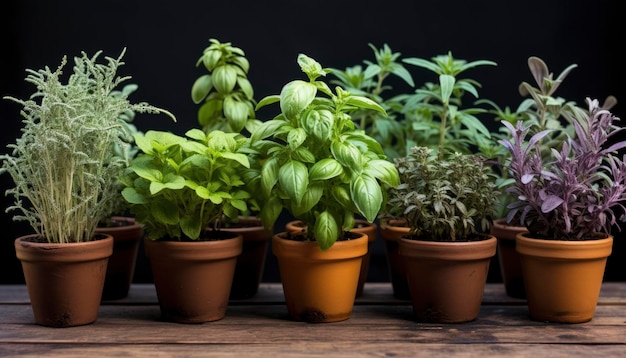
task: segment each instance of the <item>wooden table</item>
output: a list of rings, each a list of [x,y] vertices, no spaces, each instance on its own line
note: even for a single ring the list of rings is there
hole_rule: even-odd
[[[536,322],[529,319],[525,301],[506,297],[502,284],[487,284],[479,317],[476,321],[460,324],[427,324],[415,322],[410,302],[393,299],[390,283],[366,283],[363,295],[356,300],[352,317],[342,322],[315,324],[292,321],[287,315],[281,284],[264,282],[253,299],[231,301],[224,320],[200,324],[180,324],[161,321],[154,286],[150,284],[133,284],[128,297],[121,300],[103,302],[96,322],[90,325],[70,328],[49,328],[35,325],[25,285],[0,285],[0,357],[22,356],[41,357],[208,357],[343,357],[466,356],[547,357],[626,357],[626,283],[604,283],[594,319],[587,323],[568,325]]]

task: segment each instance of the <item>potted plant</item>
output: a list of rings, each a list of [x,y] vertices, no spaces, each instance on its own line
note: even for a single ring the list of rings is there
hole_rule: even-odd
[[[491,100],[481,99],[478,103],[485,103],[491,107],[490,113],[495,115],[497,121],[506,121],[514,125],[519,121],[526,123],[530,126],[530,133],[537,133],[547,129],[552,130],[542,140],[543,145],[542,155],[547,156],[551,155],[550,148],[557,148],[567,136],[575,135],[573,126],[570,122],[568,116],[578,110],[577,103],[555,95],[557,89],[561,87],[566,78],[577,65],[572,64],[565,68],[556,78],[542,59],[536,56],[530,56],[528,60],[528,67],[535,82],[535,86],[525,81],[520,84],[519,91],[524,99],[514,112],[509,107],[501,108]],[[496,216],[490,232],[498,238],[497,256],[501,274],[507,295],[518,298],[525,298],[525,292],[519,255],[515,249],[515,238],[517,234],[526,230],[524,226],[519,224],[519,218],[506,218],[507,206],[516,199],[505,189],[515,183],[505,168],[506,163],[510,158],[510,152],[498,142],[508,137],[507,131],[503,125],[497,133],[492,133],[492,140],[479,146],[479,151],[494,162],[494,171],[498,188],[502,191],[497,207]],[[610,109],[616,101],[613,97],[609,97],[605,103],[606,109]]]
[[[132,172],[124,178],[123,196],[131,205],[131,212],[135,214],[136,220],[144,225],[147,234],[144,241],[147,256],[150,261],[162,318],[180,323],[195,323],[219,320],[225,316],[237,259],[242,250],[243,240],[241,235],[220,230],[222,223],[228,220],[234,220],[247,211],[248,201],[251,197],[242,180],[243,171],[250,166],[247,154],[243,151],[247,140],[236,133],[226,133],[216,129],[206,134],[202,129],[195,128],[186,132],[185,137],[162,131],[149,131],[142,135],[135,135],[135,141],[141,152],[132,162],[130,168]]]
[[[55,71],[47,67],[38,71],[28,70],[26,81],[36,86],[38,90],[27,100],[4,97],[22,106],[23,125],[21,137],[8,146],[12,152],[2,155],[2,172],[9,173],[16,186],[5,193],[14,197],[14,205],[7,209],[19,212],[13,219],[28,221],[35,233],[15,239],[16,255],[21,261],[36,323],[44,326],[63,327],[91,324],[96,320],[102,293],[108,259],[113,249],[113,237],[94,233],[98,224],[107,214],[107,202],[113,199],[115,182],[124,163],[112,156],[111,146],[115,143],[123,144],[127,134],[120,113],[128,111],[171,114],[166,111],[145,103],[131,104],[124,95],[116,96],[110,94],[129,77],[117,76],[125,50],[116,58],[105,57],[105,63],[99,63],[100,50],[91,57],[84,53],[74,59],[73,70],[63,83],[63,69],[67,62],[66,56]]]
[[[418,321],[427,322],[456,323],[474,320],[478,316],[490,261],[496,250],[496,239],[488,233],[498,192],[488,167],[480,156],[469,154],[453,153],[440,158],[433,149],[425,147],[414,147],[406,157],[396,159],[396,165],[400,174],[400,186],[390,190],[388,205],[396,210],[394,217],[403,218],[410,230],[399,239],[399,254],[404,260],[404,267],[413,310]]]
[[[317,61],[300,53],[296,61],[309,80],[292,80],[284,86],[280,94],[266,97],[258,102],[257,109],[278,102],[282,113],[260,125],[251,135],[251,146],[256,149],[263,165],[257,172],[257,179],[261,183],[260,216],[266,228],[271,228],[284,208],[296,219],[303,221],[307,228],[301,235],[291,235],[287,232],[277,233],[272,240],[272,249],[277,258],[289,315],[296,320],[315,322],[330,322],[348,319],[351,314],[356,292],[362,257],[366,254],[368,241],[364,235],[350,232],[355,224],[355,214],[372,223],[385,203],[387,187],[394,187],[399,183],[396,168],[387,160],[379,143],[354,126],[350,113],[360,108],[369,108],[384,111],[380,105],[365,97],[351,94],[339,86],[333,91],[320,78],[329,73]],[[315,260],[322,260],[321,268],[315,266]],[[339,267],[339,272],[331,271],[331,267]],[[322,287],[313,286],[321,283]]]
[[[209,39],[210,45],[204,49],[195,66],[203,68],[206,72],[199,76],[192,85],[191,96],[194,103],[201,105],[198,111],[198,122],[206,134],[215,129],[244,135],[248,134],[261,123],[255,116],[254,90],[247,76],[250,69],[250,65],[244,51],[228,42],[223,43],[216,39]],[[242,234],[244,240],[242,252],[238,259],[230,295],[230,299],[242,299],[252,297],[257,293],[264,267],[268,245],[272,235],[272,231],[266,230],[258,216],[259,207],[250,199],[247,213],[243,216],[223,222],[222,229]],[[248,187],[250,193],[259,188]],[[246,182],[250,187],[255,182]]]
[[[420,145],[413,146],[405,156],[394,160],[400,175],[400,186],[390,190],[388,204],[384,217],[400,220],[406,225],[405,232],[397,231],[387,242],[388,259],[400,261],[398,276],[404,275],[405,280],[397,279],[403,289],[397,292],[408,292],[417,321],[453,323],[471,321],[478,316],[490,260],[495,255],[496,239],[486,233],[493,217],[493,204],[498,193],[491,172],[483,157],[472,153],[475,147],[491,135],[476,114],[485,113],[485,109],[464,104],[465,95],[470,94],[477,98],[480,85],[476,80],[460,76],[468,69],[496,63],[486,60],[470,61],[455,59],[450,52],[428,60],[420,58],[404,58],[403,62],[426,69],[438,77],[438,82],[427,82],[413,93],[404,95],[403,119],[414,128],[423,128],[411,139]],[[387,229],[381,225],[381,232]],[[395,250],[395,257],[389,254]]]
[[[550,156],[542,155],[543,139],[550,134],[550,130],[544,130],[529,137],[530,125],[519,122],[514,126],[506,121],[502,122],[509,132],[510,137],[502,142],[512,155],[507,167],[516,183],[508,189],[516,199],[509,207],[508,218],[519,217],[519,222],[527,228],[527,232],[516,235],[516,248],[520,255],[530,317],[534,320],[567,323],[577,323],[591,320],[595,312],[607,258],[611,252],[613,238],[610,233],[610,228],[625,217],[624,202],[626,198],[626,163],[616,155],[616,151],[626,147],[626,140],[615,140],[615,135],[623,129],[616,126],[617,119],[609,110],[602,108],[597,100],[587,99],[588,110],[579,109],[568,116],[575,129],[575,136],[566,138],[560,145],[551,149]]]
[[[441,159],[454,152],[472,154],[480,144],[489,140],[490,133],[477,116],[487,110],[467,103],[467,97],[479,98],[478,90],[481,86],[477,80],[463,76],[467,70],[482,66],[494,66],[494,62],[486,60],[467,61],[453,57],[452,52],[429,59],[410,57],[401,59],[402,63],[426,70],[438,80],[434,82],[427,81],[411,93],[404,93],[397,96],[395,100],[402,104],[399,117],[402,128],[401,132],[406,133],[404,138],[398,141],[404,147],[397,147],[395,153],[402,153],[401,158],[409,155],[415,146],[428,147],[434,150]],[[384,241],[394,296],[403,299],[410,299],[404,266],[404,261],[398,253],[400,237],[409,233],[409,224],[401,216],[381,218],[381,235]],[[393,207],[386,210],[393,211]]]

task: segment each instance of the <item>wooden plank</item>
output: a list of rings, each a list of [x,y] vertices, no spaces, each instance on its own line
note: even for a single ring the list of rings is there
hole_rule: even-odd
[[[392,291],[391,284],[387,282],[367,282],[364,287],[363,295],[355,300],[355,304],[403,304],[409,301],[394,299]],[[284,304],[284,298],[281,283],[262,283],[256,296],[242,300],[231,300],[230,305],[251,304]],[[103,302],[104,305],[149,304],[157,304],[156,292],[153,284],[133,284],[130,289],[129,296],[123,299]],[[604,282],[598,304],[613,304],[626,305],[626,282]],[[485,288],[483,299],[483,304],[503,304],[524,305],[526,300],[507,297],[502,284],[496,283],[488,283]],[[25,285],[0,285],[0,304],[29,304],[28,294]]]
[[[567,325],[538,322],[530,320],[524,307],[494,306],[484,307],[476,321],[459,324],[427,324],[414,321],[411,308],[403,305],[393,306],[356,306],[351,319],[330,324],[312,324],[290,320],[283,306],[241,306],[230,308],[225,318],[219,321],[189,325],[161,321],[157,306],[108,306],[103,308],[97,321],[90,325],[60,329],[54,329],[35,325],[30,306],[14,306],[0,306],[0,343],[84,343],[157,344],[161,343],[200,344],[236,343],[240,344],[261,343],[292,343],[308,341],[344,342],[394,342],[399,340],[409,343],[446,343],[450,344],[492,342],[502,343],[565,344],[583,343],[590,344],[626,344],[626,326],[623,307],[613,306],[600,306],[593,320],[587,323]]]
[[[47,344],[0,344],[0,357],[29,357],[38,358],[42,356],[69,358],[100,357],[106,352],[106,356],[141,357],[236,357],[265,358],[274,356],[305,357],[337,357],[341,358],[360,357],[442,357],[464,356],[535,357],[568,358],[573,357],[623,357],[625,350],[624,345],[538,345],[522,343],[506,344],[481,343],[475,344],[459,344],[453,345],[437,343],[421,344],[413,344],[402,342],[366,342],[341,344],[320,341],[318,342],[301,342],[290,344],[277,344],[273,343],[259,344],[188,344],[184,346],[177,344],[159,344],[155,345],[133,344],[63,344],[59,345]]]

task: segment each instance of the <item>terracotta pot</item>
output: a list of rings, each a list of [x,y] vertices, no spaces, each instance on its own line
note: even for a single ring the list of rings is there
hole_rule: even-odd
[[[285,232],[273,235],[272,242],[273,252],[277,259],[280,276],[284,292],[285,300],[289,316],[295,320],[316,323],[336,322],[348,319],[352,313],[361,266],[362,257],[367,253],[368,240],[365,234],[353,233],[357,239],[338,241],[326,251],[322,251],[315,242],[286,239],[289,235]]]
[[[395,298],[406,300],[410,299],[410,297],[403,260],[400,256],[398,251],[400,238],[409,233],[409,227],[407,227],[405,222],[401,220],[382,220],[380,224],[380,234],[385,243],[386,255],[390,279],[392,286],[393,294]]]
[[[355,219],[355,227],[349,231],[362,233],[368,235],[368,250],[367,255],[363,256],[356,294],[356,298],[362,295],[364,286],[368,273],[372,246],[376,239],[378,227],[375,223],[370,223],[366,220],[362,219]],[[302,233],[306,230],[306,227],[302,221],[298,220],[294,220],[286,223],[285,227],[286,231],[293,234]]]
[[[167,241],[144,239],[145,250],[151,266],[162,319],[180,323],[199,323],[219,320],[225,316],[231,287],[238,255],[242,252],[243,240],[242,236],[230,233],[230,238],[210,241]]]
[[[365,234],[368,238],[368,250],[366,254],[362,259],[361,268],[360,272],[357,286],[356,297],[360,297],[362,295],[369,268],[372,246],[376,239],[377,235],[378,226],[374,223],[370,223],[366,220],[360,219],[355,219],[355,227],[351,231]]]
[[[580,323],[590,321],[594,316],[600,292],[607,259],[612,250],[613,236],[605,236],[597,240],[575,241],[547,240],[531,238],[526,232],[517,235],[516,240],[517,250],[520,254],[530,319],[545,322],[568,323]]]
[[[237,226],[223,228],[224,231],[236,233],[242,235],[243,239],[243,247],[241,255],[238,257],[230,295],[230,299],[243,299],[252,297],[256,294],[261,281],[266,258],[268,243],[272,236],[271,232],[265,230],[259,218],[253,217],[243,217],[239,219]]]
[[[517,234],[527,231],[526,227],[522,226],[507,225],[505,219],[498,219],[493,222],[490,233],[496,237],[498,241],[497,250],[498,261],[502,278],[507,295],[511,297],[524,299],[526,297],[522,273],[520,256],[517,252],[515,246],[515,241]]]
[[[460,323],[475,320],[478,316],[489,269],[490,259],[496,255],[497,239],[493,236],[485,234],[486,240],[463,242],[438,242],[401,238],[399,242],[399,253],[404,259],[404,266],[407,277],[413,311],[418,322],[446,323]]]
[[[95,232],[113,236],[114,240],[113,253],[109,259],[102,296],[102,300],[113,300],[127,297],[134,273],[137,259],[139,245],[144,234],[143,225],[136,223],[134,218],[130,217],[115,216],[111,218],[113,223],[118,226],[100,227],[97,228]]]
[[[96,321],[100,305],[108,259],[111,255],[113,250],[113,237],[99,234],[97,240],[86,242],[57,244],[43,243],[34,241],[39,235],[28,235],[17,238],[14,243],[17,257],[21,262],[35,320],[38,325],[53,327],[70,327],[90,324]]]

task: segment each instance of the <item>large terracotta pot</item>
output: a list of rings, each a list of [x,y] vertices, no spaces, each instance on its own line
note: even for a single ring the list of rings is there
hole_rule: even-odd
[[[385,244],[386,254],[390,279],[392,286],[393,294],[395,298],[406,300],[410,299],[410,297],[403,260],[399,254],[399,241],[401,237],[408,234],[410,230],[404,221],[400,220],[391,220],[383,219],[380,224],[380,234]]]
[[[368,238],[368,253],[363,257],[359,277],[357,288],[356,297],[362,296],[364,286],[368,273],[372,246],[376,239],[378,227],[375,223],[370,223],[366,220],[362,219],[356,219],[354,228],[349,231],[366,234]],[[287,232],[294,234],[302,233],[307,230],[305,224],[299,220],[294,220],[286,223],[285,228]]]
[[[87,242],[54,244],[37,241],[38,235],[27,235],[16,239],[14,243],[17,257],[21,262],[35,320],[38,325],[53,327],[70,327],[90,324],[96,321],[100,305],[108,259],[111,255],[113,250],[113,237],[105,235],[98,235],[96,240]]]
[[[489,269],[490,259],[496,255],[497,238],[490,235],[485,235],[485,240],[461,242],[443,242],[416,240],[401,238],[399,242],[399,253],[405,259],[404,264],[413,310],[417,321],[422,322],[447,323],[460,323],[475,320],[478,316]]]
[[[496,237],[498,241],[497,250],[497,254],[501,275],[505,288],[506,294],[511,297],[524,299],[526,297],[522,273],[520,256],[516,250],[515,246],[515,242],[517,234],[527,231],[526,227],[522,226],[508,225],[505,219],[498,219],[493,222],[490,233]]]
[[[360,233],[353,233],[354,239],[338,241],[326,251],[321,251],[316,242],[289,240],[287,232],[274,234],[272,241],[272,248],[277,260],[287,308],[289,316],[294,320],[316,323],[334,322],[349,319],[352,313],[361,266],[362,257],[367,253],[368,237]]]
[[[113,236],[114,240],[113,253],[109,259],[102,296],[102,300],[113,300],[127,297],[134,274],[137,258],[139,245],[144,233],[143,225],[136,223],[134,218],[130,217],[116,216],[110,218],[113,226],[98,227],[95,232]]]
[[[544,322],[567,323],[580,323],[590,321],[594,316],[600,292],[607,259],[612,250],[613,237],[604,235],[601,239],[580,241],[548,240],[531,238],[527,233],[521,233],[516,236],[517,250],[520,254],[527,299],[528,308],[531,319]]]
[[[267,249],[272,233],[264,228],[259,218],[253,217],[241,217],[236,225],[222,229],[222,230],[242,235],[243,239],[243,247],[241,255],[238,257],[230,295],[230,299],[243,299],[252,297],[257,293],[261,280],[266,259]]]
[[[144,239],[145,250],[151,266],[162,319],[180,323],[200,323],[219,320],[225,316],[237,258],[242,253],[243,240],[242,236],[231,233],[229,238],[209,241],[167,241]]]

